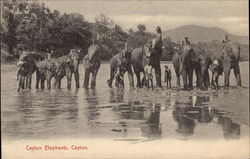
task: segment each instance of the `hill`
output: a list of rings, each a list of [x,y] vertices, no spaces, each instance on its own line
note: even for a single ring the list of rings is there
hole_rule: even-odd
[[[183,40],[185,36],[188,36],[190,40],[192,43],[205,42],[216,40],[221,41],[224,37],[225,34],[228,34],[231,41],[236,41],[240,43],[241,44],[249,44],[249,41],[248,36],[241,36],[233,35],[228,33],[224,30],[220,28],[214,27],[206,27],[195,25],[184,25],[174,29],[163,31],[163,38],[170,37],[172,41],[176,41],[175,42]]]

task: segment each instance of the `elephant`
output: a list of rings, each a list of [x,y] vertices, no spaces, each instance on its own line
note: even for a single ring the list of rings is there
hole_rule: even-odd
[[[180,52],[178,52],[176,51],[172,58],[172,60],[174,68],[176,75],[176,81],[177,87],[181,88],[179,87],[181,87],[180,80],[180,55],[181,57]]]
[[[195,55],[194,50],[188,45],[184,45],[183,51],[180,57],[180,71],[179,69],[181,76],[182,74],[183,81],[183,85],[185,90],[192,89],[193,89],[193,78],[194,64],[193,59],[194,61]]]
[[[72,75],[73,73],[74,75],[75,80],[76,88],[80,88],[79,79],[79,70],[78,72],[79,64],[79,60],[80,54],[79,49],[77,52],[73,51],[72,51],[67,55],[62,56],[57,58],[53,58],[49,60],[56,66],[56,73],[57,71],[55,78],[56,76],[56,81],[54,85],[56,88],[60,89],[61,87],[61,81],[64,76],[68,77],[67,78],[67,89],[71,89],[71,85]]]
[[[88,52],[87,54],[84,58],[83,60],[84,70],[85,71],[83,87],[86,88],[88,88],[89,84],[90,73],[92,73],[91,86],[91,88],[95,88],[96,84],[96,79],[98,71],[101,65],[101,55],[100,51],[101,49],[99,45],[97,44],[93,44],[88,48]]]
[[[172,60],[176,74],[177,78],[177,87],[180,87],[180,75],[182,75],[183,79],[183,85],[185,90],[192,89],[193,89],[193,80],[194,62],[193,63],[194,55],[194,51],[189,45],[185,45],[181,51],[176,51],[176,53],[174,55]]]
[[[213,71],[212,74],[212,80],[211,82],[213,87],[219,88],[218,87],[218,79],[220,74],[224,73],[224,88],[227,89],[229,88],[229,81],[230,73],[231,69],[233,69],[237,85],[237,87],[241,87],[241,79],[239,61],[240,63],[240,44],[236,42],[228,42],[223,49],[223,51],[222,55],[217,56],[213,59],[213,63],[217,63],[217,65]]]
[[[19,85],[17,91],[21,90],[20,89],[20,88],[25,89],[31,89],[32,78],[32,74],[34,73],[37,68],[35,61],[36,58],[39,57],[43,56],[36,52],[32,52],[24,51],[20,54],[18,62],[17,78],[18,76]]]
[[[196,83],[196,87],[202,89],[207,89],[210,85],[209,76],[209,72],[208,74],[209,67],[212,61],[210,57],[210,56],[205,53],[205,50],[195,50],[189,47],[189,46],[185,46],[183,50],[179,51],[179,49],[175,49],[176,51],[174,55],[172,60],[177,79],[177,87],[181,87],[180,82],[180,75],[182,75],[183,79],[184,90],[185,89],[193,89],[193,73],[195,70],[196,78],[197,76]]]
[[[205,50],[201,50],[199,51],[195,51],[194,54],[194,61],[193,61],[195,73],[197,78],[196,83],[196,87],[197,87],[203,90],[206,89],[208,89],[210,87],[209,72],[208,72],[210,64],[212,63],[211,57],[207,54],[206,54]]]
[[[49,60],[45,60],[37,62],[36,63],[37,68],[36,71],[36,87],[38,90],[40,81],[41,83],[41,89],[44,89],[44,84],[45,80],[47,81],[47,85],[48,89],[51,89],[51,80],[54,76],[55,79],[58,79],[59,69],[60,69],[59,62],[57,59],[58,58],[53,58]],[[56,84],[57,80],[55,83]],[[55,88],[55,85],[54,86]]]
[[[131,62],[133,67],[134,72],[137,78],[137,83],[136,87],[140,89],[145,82],[145,75],[144,68],[146,64],[146,59],[148,58],[150,59],[150,63],[154,69],[155,70],[156,86],[161,88],[162,87],[161,80],[161,69],[160,65],[161,53],[158,48],[156,49],[151,46],[153,45],[151,39],[142,46],[143,47],[135,48],[132,52]],[[143,77],[142,81],[141,82],[140,73],[142,72],[144,74]]]
[[[121,51],[111,58],[110,63],[109,61],[110,67],[110,78],[107,82],[109,87],[112,87],[113,80],[115,77],[115,72],[119,64],[122,68],[124,68],[122,72],[124,74],[127,70],[128,74],[130,90],[133,90],[134,88],[133,73],[131,65],[131,51],[123,50]],[[116,86],[119,86],[118,82],[117,84],[116,82]],[[120,61],[120,65],[119,63]]]

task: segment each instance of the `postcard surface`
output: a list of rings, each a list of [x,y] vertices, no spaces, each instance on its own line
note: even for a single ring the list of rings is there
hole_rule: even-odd
[[[246,159],[250,157],[249,146],[249,14],[249,2],[244,0],[236,1],[191,1],[187,0],[167,1],[127,1],[52,0],[32,1],[26,0],[1,0],[1,119],[2,159],[30,158],[34,159],[57,158],[63,159],[80,158],[183,158]]]

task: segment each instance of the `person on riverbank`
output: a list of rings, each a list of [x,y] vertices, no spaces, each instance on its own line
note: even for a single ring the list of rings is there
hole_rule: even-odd
[[[166,82],[167,88],[171,88],[171,71],[168,67],[167,65],[163,66],[165,67],[165,71],[164,80]]]
[[[152,69],[152,65],[150,64],[150,60],[148,57],[146,60],[146,64],[144,68],[145,73],[146,77],[146,83],[149,90],[150,86],[153,90],[153,80]]]

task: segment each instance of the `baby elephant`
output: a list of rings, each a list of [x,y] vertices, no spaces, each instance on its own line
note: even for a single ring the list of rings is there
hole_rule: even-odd
[[[165,71],[164,80],[166,82],[167,88],[171,88],[171,71],[168,67],[167,65],[163,66],[165,67]]]

